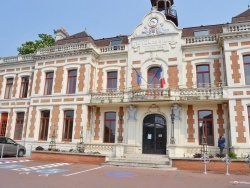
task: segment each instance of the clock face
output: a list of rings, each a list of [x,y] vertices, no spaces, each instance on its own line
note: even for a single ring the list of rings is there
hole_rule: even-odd
[[[157,25],[158,21],[156,18],[152,18],[151,20],[150,18],[149,25],[149,26],[153,27]]]

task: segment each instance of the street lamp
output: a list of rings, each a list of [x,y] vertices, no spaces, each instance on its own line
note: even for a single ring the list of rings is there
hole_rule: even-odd
[[[202,122],[199,123],[200,128],[202,128],[202,132],[201,145],[201,154],[204,155],[202,154],[207,154],[207,143],[205,133],[205,124]]]
[[[174,125],[175,113],[174,115],[173,110],[172,108],[171,114],[170,114],[172,126],[171,131],[171,135],[170,144],[175,144],[174,131]]]

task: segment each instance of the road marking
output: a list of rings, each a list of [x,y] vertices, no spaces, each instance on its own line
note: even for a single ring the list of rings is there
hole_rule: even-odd
[[[52,164],[37,166],[22,168],[13,169],[11,170],[20,171],[26,171],[26,172],[30,171],[34,171],[44,169],[58,167],[63,166],[67,166],[72,164],[70,163],[54,163],[56,164]]]
[[[29,162],[33,160],[5,160],[7,161],[2,160],[1,162],[0,160],[0,164],[5,164],[16,163],[20,163],[18,162],[22,163],[25,162]]]
[[[126,177],[133,177],[136,175],[134,173],[128,172],[106,172],[107,177],[108,176],[121,178]]]
[[[65,175],[62,176],[68,176],[77,175],[78,174],[87,172],[99,169],[103,168],[103,166],[99,167],[87,170],[74,173]]]
[[[231,184],[250,184],[250,182],[240,181],[230,181]]]
[[[26,166],[21,165],[9,164],[7,165],[0,165],[0,169],[9,169],[14,170],[12,169],[16,168],[14,169],[23,168]]]

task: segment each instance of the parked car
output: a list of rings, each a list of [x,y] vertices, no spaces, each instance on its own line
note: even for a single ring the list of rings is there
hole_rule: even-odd
[[[2,155],[2,151],[3,151],[3,155],[11,156],[14,155],[18,154],[19,157],[23,157],[26,153],[26,148],[20,144],[17,143],[13,140],[11,138],[5,137],[0,136],[0,155]]]

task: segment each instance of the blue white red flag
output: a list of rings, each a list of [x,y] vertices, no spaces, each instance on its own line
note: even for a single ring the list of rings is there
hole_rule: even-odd
[[[161,66],[157,72],[155,77],[159,80],[160,83],[160,87],[163,88],[166,83],[164,77],[162,69],[162,68]]]

